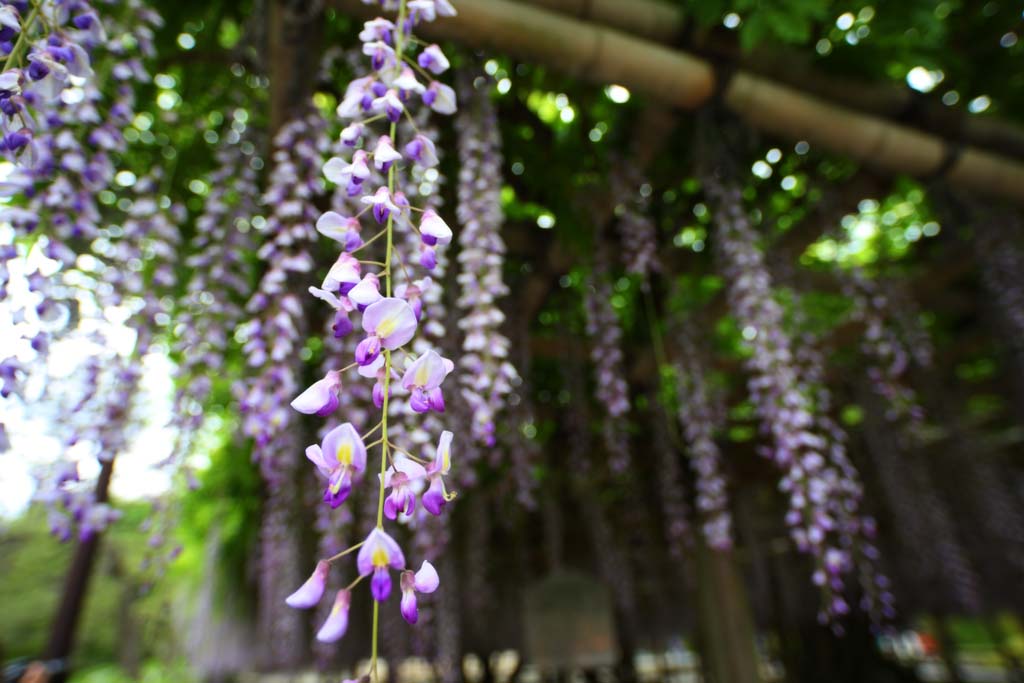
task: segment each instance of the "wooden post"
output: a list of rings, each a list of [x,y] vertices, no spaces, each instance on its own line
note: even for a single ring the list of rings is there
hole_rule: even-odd
[[[273,0],[269,3],[268,34],[270,109],[270,130],[272,136],[283,125],[308,105],[319,63],[322,24],[322,3],[299,0]]]
[[[74,643],[77,629],[102,536],[101,532],[95,532],[87,539],[78,541],[66,577],[57,611],[52,624],[50,636],[43,656],[45,660],[54,662],[59,668],[49,679],[50,683],[64,683],[67,679],[69,668],[69,659]],[[107,502],[109,495],[109,489],[114,463],[113,458],[103,462],[95,489],[95,500],[99,503]]]
[[[761,683],[755,640],[755,630],[751,605],[733,553],[711,550],[701,541],[694,545],[698,568],[699,623],[701,630],[701,652],[703,668],[714,683]]]

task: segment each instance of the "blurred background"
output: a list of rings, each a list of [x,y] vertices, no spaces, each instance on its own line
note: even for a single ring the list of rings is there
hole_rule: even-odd
[[[401,180],[410,198],[430,198],[456,234],[425,301],[431,339],[456,363],[445,415],[411,419],[398,400],[395,429],[432,458],[438,424],[455,432],[451,501],[442,518],[416,513],[396,534],[407,552],[437,565],[442,588],[421,600],[421,623],[411,628],[399,619],[397,590],[381,613],[382,676],[393,682],[632,681],[784,682],[1024,681],[1024,94],[1024,6],[1004,0],[846,2],[831,0],[461,0],[458,14],[422,29],[450,57],[460,113],[411,123],[437,141],[439,168]],[[0,214],[0,657],[7,681],[332,682],[363,672],[369,648],[370,597],[357,594],[346,639],[330,646],[312,640],[325,611],[299,612],[283,604],[317,561],[360,539],[376,512],[375,486],[365,486],[337,511],[319,501],[323,484],[302,455],[324,422],[293,413],[287,401],[352,353],[355,340],[333,340],[326,308],[303,292],[329,268],[338,251],[312,229],[317,216],[352,201],[320,174],[344,124],[334,113],[350,81],[368,72],[357,33],[381,9],[350,0],[218,2],[94,2],[107,33],[92,51],[93,81],[69,80],[54,111],[40,118],[31,162],[5,151]],[[340,417],[370,427],[369,388],[351,375]],[[281,262],[308,258],[311,275]],[[27,16],[38,3],[3,2]],[[298,311],[280,302],[297,291]]]

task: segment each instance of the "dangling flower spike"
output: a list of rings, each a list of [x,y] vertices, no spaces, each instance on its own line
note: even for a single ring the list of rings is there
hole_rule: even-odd
[[[455,112],[454,90],[439,81],[421,82],[419,76],[440,75],[450,64],[440,48],[434,44],[414,54],[421,43],[409,34],[418,22],[455,14],[445,0],[384,0],[383,7],[399,9],[397,21],[379,18],[366,22],[359,36],[373,71],[349,84],[336,112],[348,121],[334,150],[339,153],[323,163],[323,176],[336,186],[334,207],[315,220],[316,230],[342,249],[320,286],[309,286],[310,293],[333,309],[332,333],[324,348],[338,349],[338,341],[358,327],[363,333],[351,356],[327,367],[334,367],[291,401],[294,410],[325,417],[352,404],[345,396],[353,382],[344,373],[372,380],[372,403],[381,411],[379,421],[367,429],[354,418],[327,431],[320,444],[309,445],[305,455],[327,481],[323,500],[333,509],[345,502],[366,471],[368,450],[380,447],[376,524],[363,541],[319,562],[311,577],[286,602],[295,607],[311,607],[323,599],[331,564],[356,551],[357,579],[339,592],[316,637],[325,644],[340,639],[347,629],[352,589],[368,578],[373,605],[373,629],[378,627],[380,606],[393,592],[392,570],[400,571],[401,613],[412,624],[418,620],[417,594],[432,593],[440,580],[431,563],[424,561],[417,572],[407,568],[405,553],[385,527],[385,519],[408,523],[420,503],[435,515],[456,495],[447,491],[442,477],[450,471],[452,433],[437,426],[436,418],[425,419],[417,430],[439,429],[439,445],[433,462],[420,456],[422,439],[402,445],[393,410],[403,406],[402,420],[425,413],[440,414],[446,410],[442,384],[455,365],[429,346],[423,330],[433,339],[442,321],[431,319],[436,310],[424,305],[440,297],[439,286],[423,273],[441,267],[444,248],[453,240],[453,232],[435,208],[439,203],[427,196],[422,206],[414,206],[415,197],[400,182],[405,176],[421,178],[438,163],[438,153],[425,120],[412,116],[421,103],[442,114]],[[377,632],[372,634],[368,678],[377,679]],[[373,131],[373,122],[384,122],[385,132]],[[363,254],[373,248],[375,261]],[[408,119],[411,130],[397,124]]]

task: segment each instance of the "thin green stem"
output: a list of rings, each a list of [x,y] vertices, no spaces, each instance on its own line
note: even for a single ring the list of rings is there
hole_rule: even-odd
[[[356,550],[365,544],[365,540],[339,553],[324,560],[329,563],[333,562]]]
[[[350,254],[354,254],[370,245],[380,237],[388,233],[386,228],[380,231],[368,240],[358,247],[350,252]]]
[[[383,512],[385,496],[385,476],[388,463],[389,450],[388,431],[389,389],[391,379],[392,359],[390,350],[384,349],[384,361],[383,398],[381,428],[381,459],[376,528],[383,529]],[[393,237],[394,217],[393,213],[389,212],[385,230],[387,239],[384,260],[384,273],[386,277],[386,297],[392,297],[391,263],[394,257],[394,241]],[[370,669],[372,680],[376,683],[380,682],[377,671],[378,651],[379,602],[374,599],[371,650],[371,662]],[[395,48],[398,60],[401,62],[405,44],[404,30],[406,7],[405,0],[401,0],[395,34]],[[388,170],[388,189],[390,196],[395,195],[396,168],[393,164]],[[397,124],[391,121],[390,128],[390,136],[392,140],[396,139]]]
[[[360,437],[364,440],[368,437],[374,433],[382,426],[382,422],[378,422],[376,426],[375,426],[370,430]]]
[[[22,26],[17,41],[5,61],[1,70],[5,71],[10,67],[20,65],[20,61],[21,53],[25,48],[32,25],[40,12],[42,2],[36,2],[33,7],[27,19]]]

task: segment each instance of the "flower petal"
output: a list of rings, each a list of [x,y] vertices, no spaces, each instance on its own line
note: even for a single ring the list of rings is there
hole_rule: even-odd
[[[424,561],[415,575],[415,590],[424,593],[432,593],[439,587],[439,577],[436,570],[430,562]]]
[[[344,589],[338,591],[334,604],[328,617],[316,635],[316,639],[321,642],[330,643],[339,640],[347,631],[349,610],[351,595],[349,591]]]
[[[369,333],[379,337],[384,348],[391,350],[398,348],[410,341],[415,334],[417,326],[415,314],[412,308],[406,301],[393,297],[386,297],[368,306],[364,312],[362,323],[363,328]]]
[[[330,371],[323,379],[319,380],[309,387],[291,402],[291,407],[299,412],[306,414],[316,414],[323,417],[330,413],[337,407],[339,402],[338,393],[341,388],[341,377],[338,371]]]
[[[332,469],[341,466],[348,467],[360,474],[366,468],[366,448],[357,431],[351,423],[346,422],[336,427],[326,434],[322,442],[323,460]]]
[[[320,600],[325,590],[326,581],[329,570],[329,564],[324,561],[319,561],[311,575],[303,585],[285,600],[288,605],[295,608],[309,608],[315,606]]]

